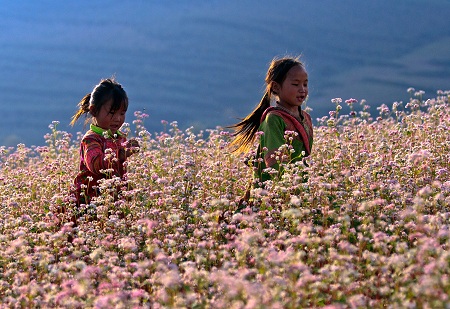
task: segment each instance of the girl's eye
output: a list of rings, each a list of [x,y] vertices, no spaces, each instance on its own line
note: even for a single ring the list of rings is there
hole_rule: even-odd
[[[298,86],[300,84],[291,84],[294,86]]]

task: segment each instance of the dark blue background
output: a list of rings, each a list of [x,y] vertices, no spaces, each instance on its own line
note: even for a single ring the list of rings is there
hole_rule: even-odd
[[[0,10],[0,100],[2,115],[0,145],[14,145],[18,143],[42,145],[50,123],[54,120],[61,121],[60,129],[74,132],[83,130],[82,122],[72,130],[68,125],[78,102],[100,79],[114,74],[130,95],[130,110],[127,121],[132,122],[134,110],[144,110],[151,115],[145,124],[150,132],[162,130],[161,120],[177,121],[182,128],[193,126],[200,129],[229,125],[252,110],[262,96],[265,72],[270,61],[274,56],[302,54],[310,76],[310,98],[307,104],[313,108],[312,118],[323,117],[333,106],[330,101],[334,97],[365,99],[372,107],[408,99],[407,88],[426,91],[426,96],[434,97],[436,90],[450,90],[450,1],[428,0],[384,0],[246,1],[107,1],[87,0],[71,1],[3,1]]]

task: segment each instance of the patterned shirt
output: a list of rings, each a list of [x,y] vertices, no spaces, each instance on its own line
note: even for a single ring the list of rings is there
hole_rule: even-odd
[[[114,137],[110,131],[104,130],[92,124],[82,139],[80,147],[80,161],[79,172],[74,181],[76,192],[77,203],[89,203],[92,197],[98,196],[99,192],[97,188],[98,184],[98,180],[107,178],[118,177],[124,180],[126,172],[123,162],[119,160],[119,153],[120,149],[124,149],[127,140],[124,134],[118,131]]]

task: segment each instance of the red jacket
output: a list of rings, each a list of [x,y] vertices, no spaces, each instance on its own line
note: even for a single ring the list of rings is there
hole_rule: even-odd
[[[123,162],[119,160],[119,151],[125,147],[127,140],[124,134],[119,131],[116,137],[111,137],[111,133],[91,124],[90,130],[86,133],[82,139],[80,147],[80,163],[79,172],[74,181],[76,189],[77,204],[83,203],[88,204],[93,196],[98,196],[99,191],[96,187],[98,186],[98,180],[108,178],[119,177],[124,181],[126,172]],[[84,191],[84,197],[82,194]]]

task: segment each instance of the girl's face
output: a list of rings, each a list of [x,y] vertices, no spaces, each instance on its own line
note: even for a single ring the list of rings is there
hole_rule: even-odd
[[[304,67],[299,65],[294,65],[288,72],[285,79],[281,85],[274,83],[274,89],[277,94],[279,100],[279,104],[286,108],[299,108],[308,96],[308,75]]]
[[[119,109],[115,111],[111,110],[112,101],[111,100],[104,103],[96,115],[93,115],[94,123],[97,126],[105,130],[110,130],[112,134],[116,134],[116,133],[123,124],[125,120],[126,110],[123,105]]]

